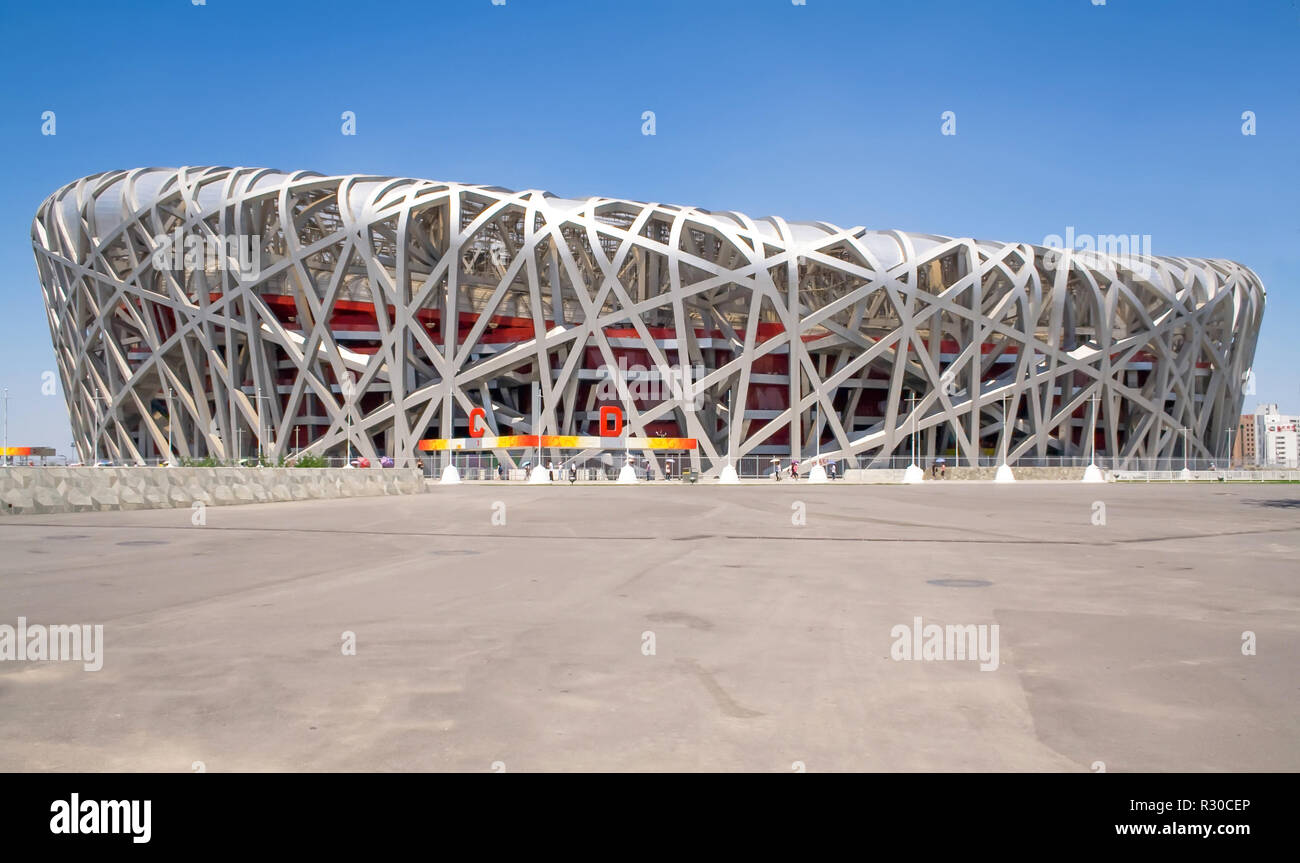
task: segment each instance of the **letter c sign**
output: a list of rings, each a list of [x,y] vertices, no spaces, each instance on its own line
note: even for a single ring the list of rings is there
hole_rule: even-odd
[[[472,438],[480,438],[484,436],[485,428],[478,425],[477,420],[485,420],[486,416],[485,410],[479,406],[471,410],[469,414],[469,436]]]
[[[600,437],[615,437],[621,435],[623,428],[623,415],[621,409],[616,406],[601,406],[599,411],[600,421]]]

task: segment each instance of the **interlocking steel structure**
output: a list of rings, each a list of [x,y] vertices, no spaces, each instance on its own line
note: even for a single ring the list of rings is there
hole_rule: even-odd
[[[57,361],[80,456],[137,462],[160,458],[360,454],[411,462],[423,438],[464,437],[472,408],[483,407],[489,434],[595,435],[602,404],[622,407],[629,435],[696,437],[693,468],[708,475],[741,456],[838,457],[865,467],[916,451],[971,461],[995,452],[1009,463],[1053,456],[1105,456],[1118,466],[1155,458],[1220,456],[1239,414],[1265,299],[1256,274],[1234,261],[1096,253],[770,218],[608,198],[565,199],[540,191],[362,175],[334,176],[243,167],[114,170],[70,183],[41,204],[31,231]]]

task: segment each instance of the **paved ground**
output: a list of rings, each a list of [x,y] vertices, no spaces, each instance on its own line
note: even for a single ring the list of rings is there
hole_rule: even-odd
[[[0,623],[103,623],[106,646],[103,670],[86,673],[78,663],[0,662],[0,770],[187,771],[199,760],[210,770],[491,770],[712,770],[790,771],[800,761],[810,770],[1089,770],[1100,760],[1108,771],[1300,770],[1300,487],[1281,485],[932,484],[918,487],[792,485],[744,486],[445,487],[417,496],[209,508],[202,527],[185,510],[14,517],[0,520]],[[918,617],[928,624],[999,625],[999,668],[986,672],[970,661],[894,661],[892,629]],[[341,653],[343,631],[356,633],[356,656]],[[1246,630],[1257,635],[1257,656],[1241,653]],[[984,580],[985,586],[943,586],[942,579]],[[807,524],[792,525],[801,501]],[[503,503],[506,525],[492,524]]]

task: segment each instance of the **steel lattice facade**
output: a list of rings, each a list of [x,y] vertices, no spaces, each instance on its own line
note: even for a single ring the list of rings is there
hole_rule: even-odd
[[[482,406],[491,434],[596,434],[601,405],[620,405],[631,435],[696,437],[695,469],[715,473],[725,456],[825,454],[863,464],[909,452],[913,432],[922,454],[953,453],[964,461],[1005,450],[1007,461],[1095,454],[1122,462],[1181,455],[1185,437],[1192,457],[1222,458],[1240,409],[1264,304],[1264,287],[1248,268],[1226,260],[1067,254],[1045,247],[806,223],[604,198],[567,200],[542,192],[407,179],[206,167],[117,171],[86,177],[59,190],[41,205],[33,225],[35,255],[74,434],[84,460],[99,452],[123,462],[182,456],[309,453],[414,459],[420,438],[465,436],[469,411]]]

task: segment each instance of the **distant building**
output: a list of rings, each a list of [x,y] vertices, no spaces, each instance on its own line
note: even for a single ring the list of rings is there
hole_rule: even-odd
[[[1255,414],[1243,414],[1240,418],[1236,438],[1233,444],[1232,463],[1236,465],[1259,465],[1257,442],[1257,418]]]
[[[1278,404],[1259,404],[1253,414],[1242,414],[1232,447],[1232,461],[1233,465],[1273,467],[1300,467],[1300,417],[1280,414]]]
[[[1280,414],[1276,404],[1260,405],[1256,410],[1254,435],[1256,441],[1257,463],[1264,466],[1294,468],[1300,466],[1300,439],[1297,431],[1300,421],[1296,416]]]

